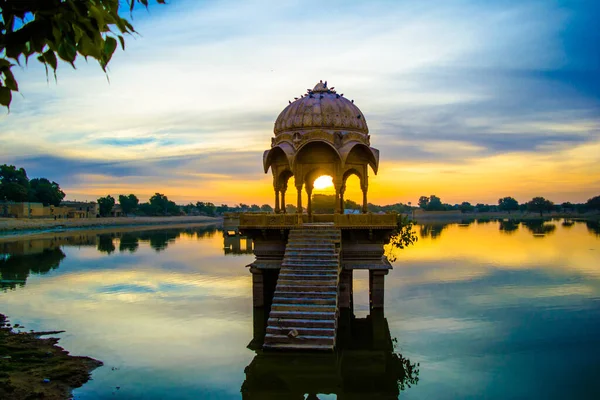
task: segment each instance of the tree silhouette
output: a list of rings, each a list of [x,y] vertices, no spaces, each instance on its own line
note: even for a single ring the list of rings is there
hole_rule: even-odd
[[[498,200],[498,205],[500,210],[504,211],[508,211],[510,215],[510,211],[515,211],[519,209],[519,205],[517,201],[517,200],[512,197],[505,197]]]
[[[45,178],[35,178],[30,180],[29,184],[30,186],[29,201],[40,202],[45,206],[53,205],[58,207],[65,196],[65,192],[61,190],[59,184],[53,181],[51,182]]]
[[[543,216],[543,211],[553,211],[554,203],[542,197],[535,197],[527,203],[527,210],[534,212],[539,212],[540,216]]]
[[[139,199],[134,194],[130,194],[127,196],[123,195],[119,195],[118,200],[119,198],[119,203],[124,214],[129,214],[135,211],[137,208],[139,204]]]
[[[108,195],[105,197],[101,197],[97,199],[97,201],[99,208],[99,212],[101,216],[108,216],[111,212],[115,204],[115,200],[112,196]]]

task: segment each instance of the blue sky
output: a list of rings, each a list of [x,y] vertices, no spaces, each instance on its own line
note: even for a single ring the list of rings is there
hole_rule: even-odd
[[[169,4],[135,12],[133,22],[141,36],[128,39],[126,51],[115,54],[109,69],[110,84],[98,65],[80,60],[75,71],[66,64],[59,65],[57,83],[46,81],[43,67],[34,63],[16,73],[23,96],[16,95],[9,114],[0,115],[0,160],[25,167],[30,177],[43,176],[59,182],[71,199],[96,199],[99,195],[135,192],[143,201],[158,190],[178,202],[197,201],[263,203],[271,201],[271,178],[262,171],[261,152],[270,146],[274,120],[289,101],[323,78],[361,108],[369,125],[373,146],[381,150],[380,174],[370,180],[370,200],[381,203],[416,201],[420,195],[438,194],[446,202],[496,202],[496,198],[511,195],[523,202],[538,194],[556,201],[584,201],[597,194],[600,183],[600,31],[596,28],[600,15],[600,4],[592,1],[434,1],[346,2],[286,1],[173,1]]]

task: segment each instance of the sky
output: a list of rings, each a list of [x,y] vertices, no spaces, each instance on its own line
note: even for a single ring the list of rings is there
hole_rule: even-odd
[[[168,5],[156,5],[134,12],[133,24],[140,35],[127,39],[126,50],[115,53],[106,76],[95,62],[77,61],[75,71],[66,63],[59,64],[56,83],[36,62],[13,70],[21,88],[8,113],[0,112],[0,162],[25,167],[30,178],[44,177],[58,182],[69,200],[94,200],[101,196],[134,193],[144,202],[157,191],[180,203],[210,201],[218,204],[273,203],[272,176],[262,170],[262,152],[270,147],[274,121],[289,102],[323,79],[361,108],[369,127],[372,146],[380,150],[379,174],[369,178],[369,201],[378,204],[417,202],[419,196],[435,194],[445,202],[497,203],[499,197],[512,196],[522,202],[541,195],[555,202],[581,202],[600,194],[600,30],[600,3],[593,1],[309,1],[201,1],[171,0]],[[361,202],[358,179],[350,181],[345,198]]]

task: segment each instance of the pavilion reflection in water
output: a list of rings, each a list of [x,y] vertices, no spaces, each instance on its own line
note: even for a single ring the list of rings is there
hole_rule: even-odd
[[[286,352],[266,351],[262,349],[269,311],[263,307],[254,307],[254,337],[247,347],[256,352],[256,356],[245,369],[245,380],[241,386],[242,400],[267,399],[318,399],[320,395],[335,394],[338,400],[369,399],[397,399],[401,391],[418,382],[418,364],[414,364],[395,351],[395,340],[391,336],[387,320],[382,309],[373,309],[366,318],[356,318],[351,309],[342,309],[339,322],[336,352]]]
[[[232,255],[253,254],[254,247],[252,239],[242,235],[238,232],[234,231],[229,231],[225,229],[223,232],[223,237],[224,241],[223,246],[225,255]]]

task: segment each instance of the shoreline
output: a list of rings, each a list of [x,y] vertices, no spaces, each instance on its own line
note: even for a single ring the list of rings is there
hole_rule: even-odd
[[[33,332],[23,332],[24,327],[17,324],[12,328],[5,315],[0,314],[0,398],[8,400],[15,400],[29,398],[42,398],[52,400],[71,398],[72,390],[80,387],[90,380],[92,371],[104,364],[100,361],[86,356],[72,356],[63,348],[57,345],[59,339],[54,337],[42,338],[41,336],[57,334],[63,331]],[[20,332],[12,330],[14,328],[20,329]]]
[[[222,225],[223,217],[211,217],[199,216],[197,217],[129,217],[63,220],[48,220],[44,219],[36,220],[20,220],[12,218],[0,218],[0,243],[9,241],[38,238],[42,238],[58,234],[97,233],[125,231],[154,230],[168,228],[179,228],[218,225]]]

